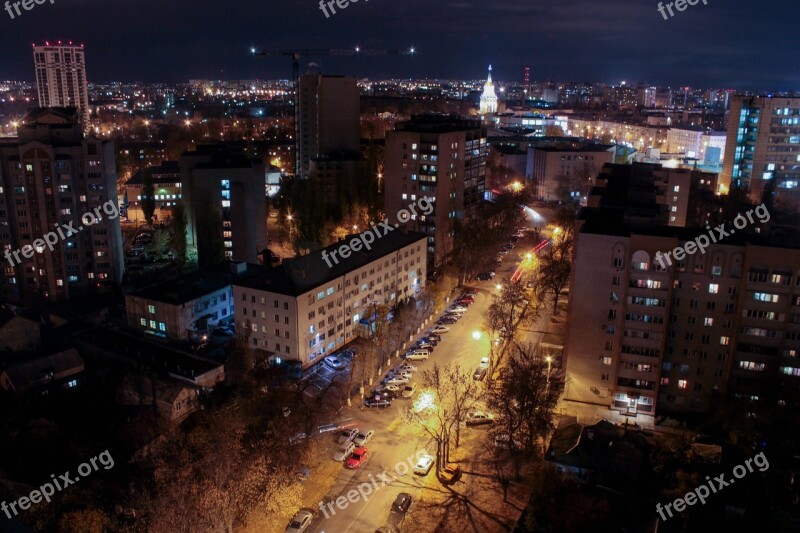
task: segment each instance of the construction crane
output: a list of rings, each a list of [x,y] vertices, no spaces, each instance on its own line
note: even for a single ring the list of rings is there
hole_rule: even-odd
[[[252,47],[250,51],[253,56],[288,56],[292,58],[292,78],[294,93],[295,150],[295,175],[300,176],[301,172],[300,149],[300,137],[299,102],[300,98],[299,79],[299,63],[301,57],[324,56],[392,56],[413,55],[417,52],[414,47],[403,50],[362,49],[358,46],[350,49],[290,49],[262,51]]]

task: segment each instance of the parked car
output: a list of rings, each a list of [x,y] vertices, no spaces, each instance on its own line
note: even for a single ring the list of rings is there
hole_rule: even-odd
[[[369,455],[368,449],[362,446],[358,446],[353,452],[346,460],[345,467],[349,469],[355,469],[360,468],[364,464],[367,459]]]
[[[353,428],[349,429],[345,429],[341,431],[337,436],[337,445],[341,445],[340,446],[352,441],[359,433],[358,429]]]
[[[372,430],[365,431],[359,432],[353,440],[356,445],[360,447],[363,446],[371,440],[374,435],[374,431]]]
[[[514,247],[515,246],[511,243],[506,243],[500,248],[503,250],[512,250]]]
[[[431,353],[427,350],[423,349],[417,349],[410,352],[407,352],[405,358],[409,361],[426,361]]]
[[[346,363],[341,359],[337,356],[328,356],[322,361],[325,365],[335,370],[339,370],[345,367]]]
[[[398,377],[402,379],[410,380],[412,376],[412,372],[406,370],[402,370],[398,369],[393,369],[388,372],[387,377]]]
[[[399,386],[405,386],[408,382],[410,378],[406,378],[399,376],[388,376],[383,381],[384,386],[392,386],[390,385]]]
[[[403,516],[408,510],[412,502],[412,498],[410,494],[406,493],[399,493],[392,505],[390,510]]]
[[[440,338],[437,336],[427,336],[429,337],[424,337],[420,339],[420,343],[426,343],[434,347],[439,344]]]
[[[427,349],[430,351],[434,350],[433,349],[433,344],[429,342],[424,339],[420,339],[416,344],[416,347],[420,349]]]
[[[466,424],[469,426],[492,424],[494,421],[494,415],[481,411],[473,411],[467,415]]]
[[[475,279],[482,280],[490,280],[494,279],[495,275],[495,272],[491,271],[486,271],[488,272],[483,272],[477,275]]]
[[[450,484],[454,483],[460,479],[462,472],[461,468],[457,464],[449,463],[445,467],[440,474],[440,478],[444,484]]]
[[[449,327],[440,324],[435,326],[430,330],[430,331],[435,334],[439,334],[448,332],[449,331]]]
[[[451,325],[457,323],[458,319],[458,318],[452,315],[447,315],[437,320],[437,325]]]
[[[310,525],[313,519],[313,513],[308,510],[300,510],[293,516],[284,532],[287,533],[300,533],[306,530]]]
[[[387,524],[382,526],[375,530],[375,533],[397,533],[397,530],[392,526]]]
[[[487,372],[487,368],[483,367],[478,367],[475,371],[473,375],[473,379],[476,381],[482,381],[485,379]]]
[[[464,287],[463,290],[465,294],[473,295],[478,294],[479,290],[477,288],[471,287]]]
[[[366,399],[364,403],[366,408],[386,408],[390,406],[392,402],[388,399],[380,399],[370,398]]]
[[[397,368],[400,370],[404,370],[412,373],[416,371],[417,367],[409,363],[404,363],[399,367]]]
[[[413,469],[413,472],[418,475],[427,475],[431,469],[435,461],[434,456],[426,454],[420,457]]]
[[[356,450],[356,445],[350,441],[343,445],[339,446],[337,450],[333,456],[333,460],[341,462],[346,460],[346,458],[352,454]]]
[[[417,387],[416,384],[410,383],[405,386],[401,394],[403,398],[409,399],[412,398],[412,397],[415,392]]]
[[[442,338],[440,334],[436,333],[429,332],[426,337],[431,342],[435,341],[436,343],[441,342]]]
[[[522,443],[516,438],[512,439],[510,435],[506,433],[495,435],[494,439],[494,443],[495,447],[500,448],[509,449],[511,446],[512,441],[514,445],[517,450],[522,449]]]
[[[452,306],[448,309],[449,314],[450,313],[457,313],[461,314],[465,313],[468,309],[468,307],[464,305],[456,304]]]
[[[459,298],[458,302],[462,304],[463,305],[469,305],[473,303],[474,303],[474,299],[472,295],[468,295],[466,294]]]

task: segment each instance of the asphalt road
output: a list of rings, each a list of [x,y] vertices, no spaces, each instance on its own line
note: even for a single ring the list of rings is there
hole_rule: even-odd
[[[409,405],[409,400],[397,399],[391,407],[382,410],[360,409],[355,404],[353,409],[345,410],[356,420],[358,429],[373,429],[377,434],[367,446],[371,455],[366,464],[356,470],[348,470],[343,466],[331,493],[341,497],[362,484],[362,492],[370,492],[366,498],[351,492],[353,502],[341,500],[343,509],[336,506],[325,507],[325,512],[316,507],[317,516],[307,531],[315,533],[371,533],[388,522],[392,502],[399,493],[406,492],[412,495],[411,511],[424,483],[438,486],[439,481],[435,479],[435,466],[424,478],[411,473],[419,451],[425,450],[435,456],[435,442],[422,434],[412,437],[405,435],[401,437],[387,431],[390,426]],[[471,374],[478,366],[481,358],[488,355],[490,342],[485,331],[476,339],[472,333],[481,332],[485,314],[492,300],[491,295],[497,292],[495,285],[512,274],[527,252],[535,246],[532,235],[517,242],[514,249],[504,259],[493,281],[473,281],[470,285],[479,289],[475,302],[457,323],[449,326],[451,330],[443,335],[427,362],[413,362],[417,369],[412,381],[419,381],[420,373],[437,363],[443,366],[455,361]],[[544,226],[544,220],[528,211],[529,227]],[[330,434],[332,456],[336,434]],[[496,249],[486,252],[495,255]],[[434,530],[435,524],[431,524],[430,531]],[[409,472],[401,475],[403,469]],[[498,243],[506,240],[498,238]]]

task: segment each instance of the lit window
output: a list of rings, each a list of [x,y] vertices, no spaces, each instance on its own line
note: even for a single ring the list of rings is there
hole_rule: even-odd
[[[678,387],[681,389],[686,389],[688,386],[688,381],[686,380],[678,380]]]
[[[148,305],[148,310],[150,314],[155,314],[156,311],[155,306],[151,305]]]

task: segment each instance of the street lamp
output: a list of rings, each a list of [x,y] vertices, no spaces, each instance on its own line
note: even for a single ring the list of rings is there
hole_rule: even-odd
[[[481,332],[479,331],[474,331],[472,334],[472,338],[477,341],[480,340],[481,336]]]
[[[547,357],[546,355],[546,360],[548,367],[546,382],[546,384],[549,390],[550,371],[551,371],[552,358],[549,354]]]

